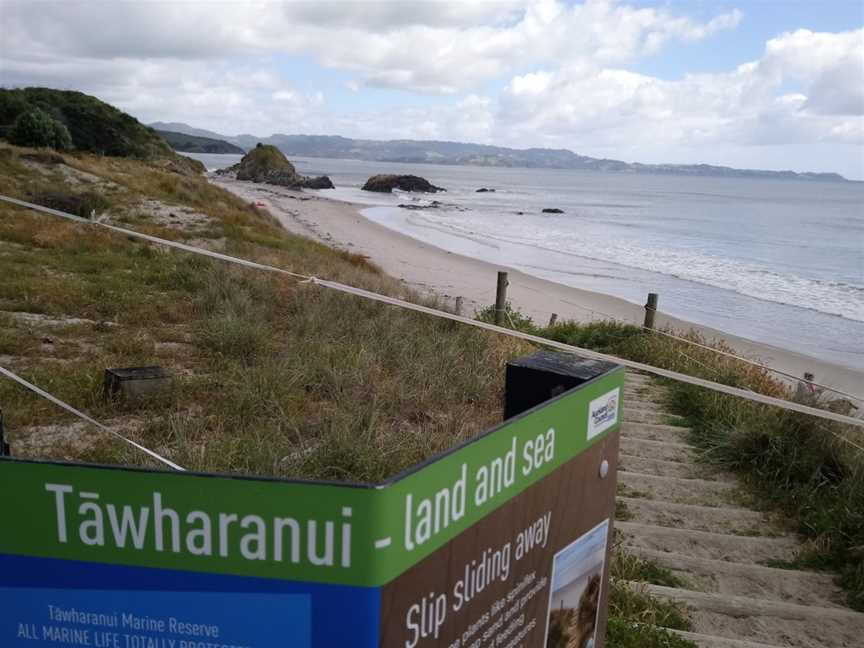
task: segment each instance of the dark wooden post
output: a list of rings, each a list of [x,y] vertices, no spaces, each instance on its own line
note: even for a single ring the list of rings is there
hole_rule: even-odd
[[[5,431],[4,426],[3,413],[0,409],[0,457],[5,456],[11,456],[11,450],[9,445],[5,439]]]
[[[455,299],[455,314],[462,316],[463,312],[463,297],[458,295]]]
[[[653,329],[655,324],[655,316],[658,304],[658,294],[649,292],[645,308],[644,328]]]
[[[499,326],[503,326],[506,310],[506,306],[507,288],[509,284],[508,279],[508,273],[499,271],[497,277],[497,284],[495,308],[495,324]]]
[[[557,313],[552,313],[549,322],[548,326],[551,328],[552,327],[556,324],[558,316]]]

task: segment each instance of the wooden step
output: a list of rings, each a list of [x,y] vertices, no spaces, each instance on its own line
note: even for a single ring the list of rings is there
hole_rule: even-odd
[[[625,436],[655,441],[673,442],[686,444],[688,443],[690,430],[687,428],[663,424],[656,424],[636,422],[632,422],[625,419],[621,426],[621,435]]]
[[[669,629],[667,631],[695,643],[700,648],[784,648],[781,646],[777,646],[773,644],[758,643],[754,642],[707,635],[698,633]]]
[[[662,409],[651,409],[624,406],[623,421],[631,423],[642,423],[664,425],[671,425],[683,421],[682,418],[666,412]]]
[[[666,552],[678,555],[715,560],[743,563],[759,564],[772,559],[792,560],[796,555],[800,545],[790,537],[771,538],[738,536],[700,531],[673,528],[629,522],[616,522],[616,527],[624,536],[624,546],[638,552],[644,550]]]
[[[864,614],[843,608],[825,607],[789,603],[742,596],[710,594],[682,589],[636,583],[632,585],[653,596],[683,604],[690,609],[694,632],[699,633],[702,628],[711,628],[712,634],[732,639],[760,642],[772,642],[799,648],[814,646],[836,647],[859,646],[864,633]]]
[[[723,595],[742,595],[803,605],[814,605],[822,607],[844,607],[845,596],[835,583],[832,574],[807,571],[779,569],[764,566],[708,559],[647,549],[634,549],[630,552],[644,560],[650,561],[668,569],[686,581],[688,589]]]
[[[623,390],[625,397],[625,402],[632,398],[657,402],[662,402],[668,398],[668,392],[662,388],[650,385],[641,385],[625,384]]]
[[[739,487],[735,482],[725,481],[712,481],[700,479],[686,479],[637,473],[626,470],[618,472],[618,482],[625,490],[622,495],[676,503],[718,507],[730,505],[733,501],[733,496]]]
[[[749,509],[726,507],[710,507],[639,498],[623,497],[616,498],[625,505],[631,517],[626,520],[652,525],[748,536],[765,536],[769,537],[778,535],[777,529],[771,524],[766,515]]]
[[[624,404],[624,410],[625,414],[631,410],[636,410],[654,412],[661,412],[666,410],[665,406],[654,401],[642,399],[625,399]]]
[[[658,389],[659,387],[655,382],[649,379],[639,379],[625,378],[624,387],[630,389]]]
[[[670,442],[654,441],[622,436],[620,446],[622,452],[629,455],[635,455],[651,459],[679,462],[686,462],[693,461],[694,449],[690,446],[685,444]]]
[[[625,470],[631,472],[653,475],[675,477],[687,479],[703,477],[706,473],[703,467],[688,463],[677,461],[670,461],[659,459],[648,458],[641,456],[621,453],[619,455],[619,470]],[[714,473],[709,471],[709,475]]]

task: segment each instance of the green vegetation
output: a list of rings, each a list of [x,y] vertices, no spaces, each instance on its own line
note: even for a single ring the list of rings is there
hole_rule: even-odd
[[[660,628],[641,625],[618,616],[610,616],[608,620],[606,645],[610,648],[695,648],[696,644]]]
[[[0,204],[0,272],[16,281],[0,283],[0,353],[10,368],[180,464],[194,470],[364,481],[383,479],[500,421],[505,361],[530,347],[495,335],[332,292],[291,280],[130,241],[121,235]],[[0,146],[0,193],[46,202],[55,197],[99,196],[103,201],[96,213],[139,231],[219,249],[227,253],[413,300],[421,299],[362,258],[288,234],[268,215],[198,177],[174,173],[161,164],[86,155],[47,156],[24,149]],[[57,443],[49,426],[73,421],[61,410],[7,381],[1,381],[0,396],[15,454],[152,466],[148,457],[90,429]],[[172,393],[162,401],[136,405],[102,399],[102,377],[105,367],[163,365],[176,375]]]
[[[612,566],[612,577],[622,581],[640,582],[675,588],[686,588],[687,584],[682,578],[676,575],[670,570],[651,561],[647,561],[627,553],[620,546],[616,546]]]
[[[614,648],[695,648],[695,644],[672,633],[667,629],[690,630],[690,625],[686,608],[672,603],[661,601],[638,589],[638,583],[647,583],[671,587],[686,587],[686,583],[670,571],[652,562],[642,560],[629,554],[621,546],[616,546],[613,553],[609,600],[609,618],[607,630],[607,647]]]
[[[847,441],[864,446],[864,437],[858,429],[751,402],[669,380],[670,408],[683,417],[684,423],[692,429],[694,442],[704,449],[704,459],[741,474],[763,508],[780,511],[794,521],[800,534],[808,541],[807,550],[795,563],[800,567],[837,570],[852,607],[864,611],[864,454]],[[610,322],[583,324],[567,322],[548,328],[538,327],[518,312],[509,315],[516,327],[545,337],[777,397],[792,398],[792,391],[759,367],[632,326]],[[732,350],[721,342],[704,340],[693,331],[682,336],[725,352]],[[479,315],[487,320],[495,314],[490,308]]]
[[[22,113],[16,117],[9,134],[10,141],[16,145],[30,147],[48,147],[63,151],[73,148],[70,134],[65,125],[51,117],[42,110],[36,108]]]
[[[58,138],[65,144],[63,129],[67,132],[75,149],[104,155],[148,159],[176,157],[171,148],[151,129],[145,126],[129,115],[93,97],[79,92],[40,88],[0,89],[0,135],[5,135],[11,142],[26,146],[50,146],[61,150],[70,146],[57,146]],[[25,128],[23,133],[31,138],[18,138],[19,118],[40,113],[59,125],[54,136],[54,144],[32,139],[34,132],[32,127]],[[41,117],[36,117],[41,122],[45,120]]]

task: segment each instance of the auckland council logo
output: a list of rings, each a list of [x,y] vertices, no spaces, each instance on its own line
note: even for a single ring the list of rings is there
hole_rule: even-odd
[[[613,426],[617,422],[620,397],[620,388],[617,388],[593,400],[589,404],[589,415],[587,435],[589,440]]]

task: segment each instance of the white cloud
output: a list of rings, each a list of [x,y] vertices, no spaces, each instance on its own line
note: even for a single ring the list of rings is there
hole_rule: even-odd
[[[625,155],[628,150],[637,159],[651,157],[657,160],[674,156],[687,162],[711,160],[715,152],[738,150],[739,158],[746,147],[756,147],[853,142],[861,137],[861,121],[854,116],[864,116],[864,29],[837,34],[802,31],[781,35],[767,43],[763,57],[723,74],[693,74],[671,81],[604,66],[564,66],[551,74],[544,71],[514,77],[503,92],[496,121],[520,142],[537,141],[535,134],[541,133],[546,145],[558,145],[598,153]],[[846,171],[861,176],[861,151],[844,150]],[[799,91],[788,92],[789,85],[800,87]]]
[[[2,20],[7,41],[4,51],[13,69],[28,60],[75,57],[93,61],[127,59],[204,60],[235,56],[264,56],[276,53],[309,54],[326,66],[352,71],[369,85],[442,93],[463,91],[480,82],[505,74],[530,63],[588,60],[607,64],[624,62],[656,51],[669,40],[693,41],[736,26],[742,16],[736,9],[703,23],[656,9],[639,9],[609,0],[586,0],[584,4],[565,4],[562,0],[419,2],[394,1],[286,2],[109,2],[5,0]]]
[[[225,133],[314,132],[373,138],[427,138],[467,140],[515,146],[567,147],[584,154],[650,161],[701,161],[750,166],[809,168],[817,163],[861,177],[861,145],[864,135],[864,29],[834,34],[799,30],[768,39],[762,57],[721,73],[692,73],[674,81],[632,72],[632,63],[656,54],[671,41],[690,43],[738,26],[743,14],[733,9],[703,21],[677,14],[670,9],[641,8],[612,0],[587,0],[579,5],[561,0],[422,2],[356,0],[252,3],[182,0],[171,2],[57,2],[0,0],[0,84],[75,88],[96,94],[147,121],[184,121]],[[424,105],[359,111],[330,105],[321,92],[300,90],[279,66],[286,56],[299,55],[350,74],[343,86],[355,94],[379,87],[446,95]],[[499,96],[479,94],[489,80],[505,84]]]

